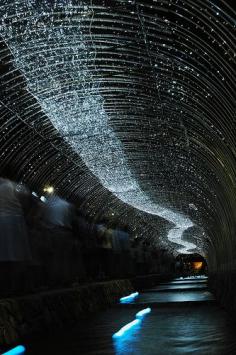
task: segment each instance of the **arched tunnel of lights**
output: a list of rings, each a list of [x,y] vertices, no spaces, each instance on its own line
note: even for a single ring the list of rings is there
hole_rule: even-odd
[[[102,216],[112,214],[127,222],[133,230],[154,245],[158,244],[174,252],[197,252],[207,257],[212,251],[216,260],[220,252],[222,264],[233,257],[235,226],[234,218],[236,209],[235,190],[235,84],[234,69],[235,59],[234,22],[235,14],[229,1],[191,0],[92,0],[88,1],[62,0],[46,1],[20,0],[14,1],[0,0],[1,70],[1,152],[1,172],[27,184],[39,194],[45,184],[54,185],[57,192],[86,209],[91,216]]]

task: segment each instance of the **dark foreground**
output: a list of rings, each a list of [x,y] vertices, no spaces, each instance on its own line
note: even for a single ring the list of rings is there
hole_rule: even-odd
[[[211,294],[207,291],[206,280],[178,280],[168,284],[157,287],[142,294],[131,304],[125,304],[103,312],[81,322],[72,329],[45,337],[45,335],[25,343],[26,351],[25,355],[55,354],[60,355],[95,354],[93,355],[104,354],[151,354],[165,355],[184,354],[212,354],[217,355],[236,354],[236,331],[235,326],[226,313],[215,302]],[[144,317],[141,323],[136,325],[121,337],[115,339],[111,336],[125,325],[135,319],[135,314],[140,310],[147,307],[151,307],[151,312]]]

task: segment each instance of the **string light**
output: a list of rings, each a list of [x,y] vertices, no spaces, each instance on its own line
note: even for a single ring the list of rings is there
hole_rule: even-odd
[[[110,191],[113,197],[125,204],[127,221],[132,214],[132,208],[157,218],[155,227],[160,229],[161,220],[169,221],[170,230],[159,237],[180,252],[202,251],[205,247],[203,238],[201,244],[183,240],[184,233],[194,227],[214,228],[213,220],[222,205],[217,196],[218,185],[229,178],[231,186],[232,176],[230,144],[234,141],[230,127],[233,109],[233,79],[230,73],[230,62],[233,58],[230,30],[233,26],[232,11],[222,3],[222,10],[207,0],[204,5],[198,0],[193,3],[172,1],[166,4],[159,1],[135,2],[110,1],[109,7],[97,2],[57,0],[53,2],[27,0],[20,0],[11,3],[1,0],[0,12],[1,16],[0,34],[11,51],[10,61],[14,66],[10,75],[3,75],[7,89],[16,92],[20,85],[18,79],[13,79],[17,68],[23,76],[27,91],[32,96],[8,94],[1,104],[4,112],[28,125],[39,138],[48,142],[59,152],[53,156],[41,147],[40,154],[34,157],[35,161],[24,166],[30,179],[39,183],[44,171],[47,177],[58,177],[55,186],[78,191],[95,192],[88,204],[93,208],[107,197],[98,185]],[[2,152],[5,157],[14,156],[19,151],[30,157],[20,132],[19,142]],[[84,165],[100,184],[95,183],[91,176],[81,184],[78,180],[78,166]],[[5,126],[5,136],[14,129],[10,119]],[[156,230],[153,226],[143,232],[147,238]],[[28,149],[34,150],[36,143],[32,140]],[[46,192],[53,193],[53,187],[49,186]],[[227,161],[219,167],[217,161]],[[231,196],[230,186],[226,196]],[[27,107],[22,115],[22,106]]]

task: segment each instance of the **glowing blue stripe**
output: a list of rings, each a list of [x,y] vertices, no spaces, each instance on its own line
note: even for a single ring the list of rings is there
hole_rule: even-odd
[[[123,327],[117,332],[113,334],[113,336],[114,338],[123,336],[125,332],[126,332],[131,328],[137,324],[141,322],[142,318],[145,314],[147,314],[151,312],[151,308],[148,307],[148,308],[142,310],[137,313],[136,314],[136,319],[133,321],[129,323]]]
[[[148,308],[144,309],[140,311],[137,313],[136,314],[136,318],[140,318],[147,314],[151,312],[151,308]]]
[[[26,350],[24,346],[20,345],[2,354],[3,355],[16,355],[23,354],[25,351]]]
[[[140,294],[138,292],[134,292],[136,293],[133,293],[127,296],[120,298],[120,302],[122,303],[123,302],[127,302],[131,301]]]
[[[135,320],[129,323],[123,327],[117,332],[113,334],[113,337],[120,337],[131,328],[135,326],[136,325],[142,321],[139,319],[135,319]]]

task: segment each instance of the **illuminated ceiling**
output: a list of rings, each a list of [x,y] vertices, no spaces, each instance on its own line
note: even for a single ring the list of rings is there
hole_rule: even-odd
[[[222,218],[225,225],[234,206],[232,197],[235,193],[235,128],[233,119],[235,108],[233,64],[235,63],[234,14],[227,1],[182,1],[178,0],[114,1],[33,1],[29,0],[7,1],[0,0],[2,20],[0,30],[3,40],[1,56],[6,68],[2,72],[2,81],[6,94],[2,99],[6,132],[13,129],[14,143],[8,138],[5,147],[12,147],[16,143],[16,155],[22,150],[21,162],[24,167],[18,176],[37,187],[44,181],[52,183],[67,195],[69,190],[80,196],[86,191],[86,199],[91,210],[99,209],[107,203],[133,225],[143,223],[135,216],[134,209],[154,217],[143,230],[143,234],[147,239],[161,223],[157,216],[170,223],[169,231],[159,236],[160,240],[181,252],[190,252],[197,244],[197,251],[203,253],[209,236]],[[36,138],[28,137],[28,154],[25,150],[25,126],[33,131]],[[17,120],[20,130],[14,129]]]

